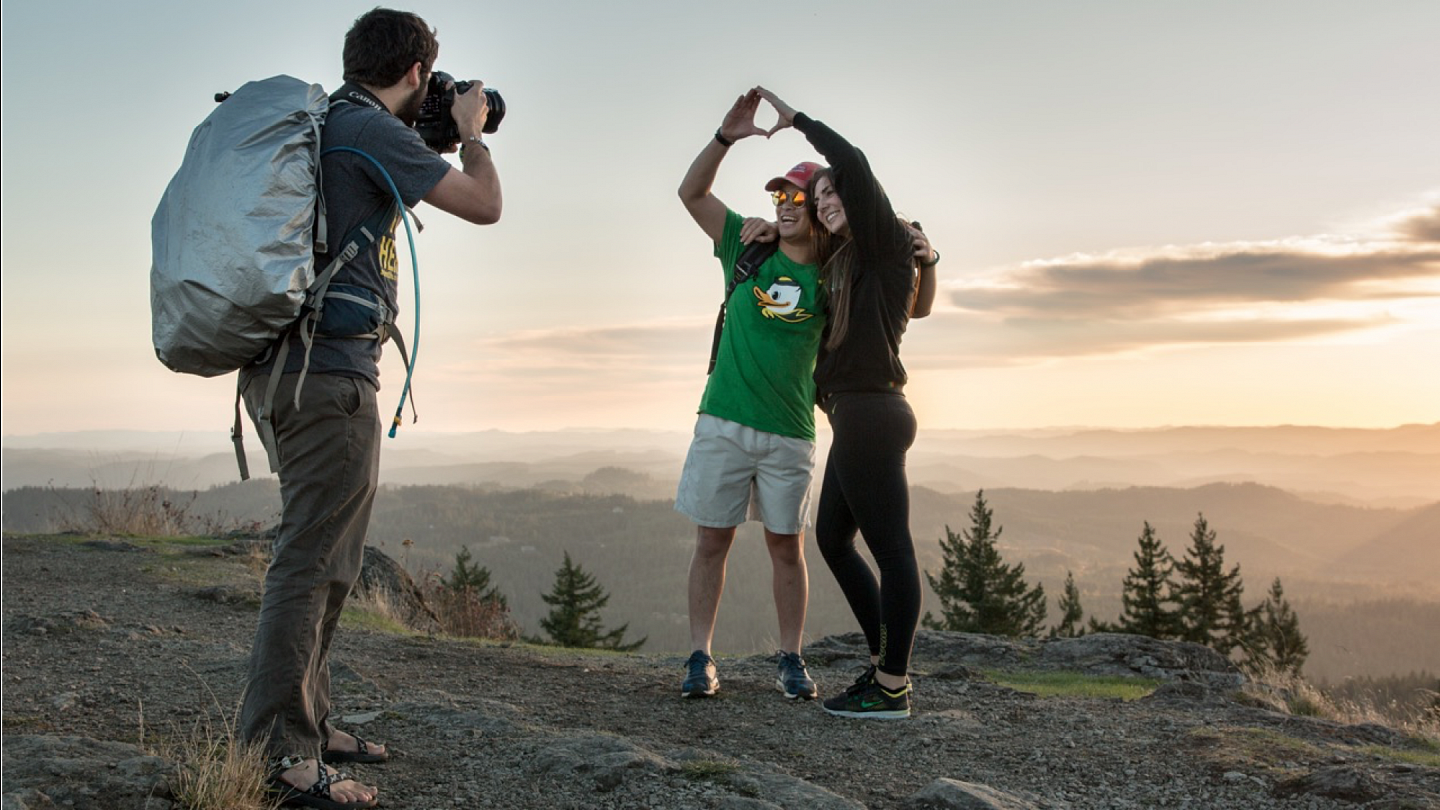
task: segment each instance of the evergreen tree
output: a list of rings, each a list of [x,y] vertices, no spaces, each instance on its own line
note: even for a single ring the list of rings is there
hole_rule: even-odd
[[[1079,592],[1073,577],[1073,573],[1067,570],[1067,575],[1064,585],[1063,593],[1058,605],[1062,613],[1061,623],[1056,627],[1051,629],[1050,634],[1052,638],[1057,637],[1072,638],[1083,635],[1085,631],[1082,627],[1083,609],[1081,605]]]
[[[1227,574],[1224,563],[1224,546],[1215,544],[1216,534],[1209,526],[1201,513],[1195,523],[1185,558],[1175,563],[1175,569],[1181,577],[1175,589],[1176,600],[1179,604],[1180,639],[1210,646],[1226,656],[1245,641],[1249,620],[1241,602],[1243,587],[1238,563]]]
[[[649,637],[628,644],[622,642],[629,623],[609,631],[602,630],[599,612],[608,602],[610,596],[595,580],[578,565],[574,564],[566,550],[562,567],[556,573],[556,579],[550,594],[541,596],[544,602],[552,606],[550,613],[540,621],[541,628],[556,645],[567,647],[604,648],[631,652],[641,647]]]
[[[1129,569],[1123,583],[1122,600],[1122,613],[1116,626],[1116,631],[1147,636],[1158,639],[1176,638],[1179,634],[1175,609],[1166,606],[1174,602],[1172,577],[1174,561],[1157,537],[1147,520],[1138,539],[1139,548],[1133,555],[1137,567]]]
[[[1088,628],[1088,632],[1092,634],[1101,633],[1118,633],[1125,632],[1117,625],[1099,620],[1092,616],[1087,622]]]
[[[991,530],[993,512],[987,506],[982,491],[978,492],[970,514],[972,527],[957,535],[946,526],[946,537],[940,541],[944,564],[938,577],[926,572],[926,577],[941,603],[942,619],[937,620],[928,612],[923,619],[927,628],[1010,636],[1037,636],[1042,629],[1048,611],[1042,584],[1030,589],[1025,582],[1023,562],[1012,566],[1004,564],[996,546],[1002,527]]]
[[[1252,666],[1262,665],[1284,672],[1299,673],[1309,653],[1307,639],[1300,631],[1298,618],[1285,598],[1280,579],[1276,577],[1264,602],[1255,613],[1254,640],[1249,649]]]
[[[508,600],[496,587],[491,585],[491,573],[487,567],[473,563],[473,558],[467,546],[463,546],[456,554],[454,567],[449,578],[445,582],[446,587],[454,591],[468,591],[476,595],[482,601],[494,601],[502,608],[508,609]]]

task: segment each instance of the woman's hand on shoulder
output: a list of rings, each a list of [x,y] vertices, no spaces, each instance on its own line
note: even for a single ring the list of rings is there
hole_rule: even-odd
[[[906,222],[905,227],[911,237],[913,249],[913,257],[915,262],[922,266],[929,266],[933,264],[935,253],[927,235],[913,224]]]
[[[761,217],[748,217],[743,220],[739,235],[742,243],[748,245],[754,242],[774,242],[778,237],[778,226],[774,223]]]
[[[770,103],[777,113],[778,119],[776,125],[770,129],[768,135],[772,135],[776,132],[793,126],[793,120],[797,111],[791,107],[772,92],[761,86],[757,86],[752,92],[758,93],[760,97]]]

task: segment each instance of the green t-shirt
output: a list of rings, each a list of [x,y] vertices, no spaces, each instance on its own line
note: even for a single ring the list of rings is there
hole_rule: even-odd
[[[753,278],[737,286],[728,300],[726,321],[714,369],[707,384],[698,411],[766,432],[811,441],[815,440],[813,370],[825,316],[817,266],[796,263],[779,251],[762,264]],[[723,283],[728,286],[743,246],[738,236],[744,219],[734,211],[727,211],[723,235],[714,251],[724,270]]]

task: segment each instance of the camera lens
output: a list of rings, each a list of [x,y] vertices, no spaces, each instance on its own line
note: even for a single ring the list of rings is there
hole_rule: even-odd
[[[485,125],[482,131],[486,134],[492,134],[497,131],[506,111],[506,105],[499,91],[487,87],[483,89],[489,110]]]

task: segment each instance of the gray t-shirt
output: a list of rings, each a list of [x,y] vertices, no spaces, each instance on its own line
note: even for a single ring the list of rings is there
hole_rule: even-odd
[[[322,131],[321,150],[346,146],[367,153],[385,168],[407,207],[414,206],[435,187],[452,166],[426,145],[418,133],[389,112],[370,106],[374,99],[354,85],[345,85],[331,99],[354,99],[353,103],[332,103]],[[347,151],[322,156],[322,186],[327,208],[329,249],[340,252],[351,229],[393,204],[394,196],[381,171],[366,158]],[[398,312],[397,291],[400,265],[394,232],[400,222],[397,216],[369,249],[352,258],[335,276],[332,283],[357,285],[379,293],[392,312]],[[381,350],[379,340],[316,338],[311,349],[308,373],[333,374],[364,379],[379,388],[378,366]],[[299,372],[304,362],[304,347],[298,337],[294,337],[286,359],[285,373]],[[333,260],[330,254],[316,252],[316,272]],[[251,367],[254,373],[269,372],[273,359]]]

